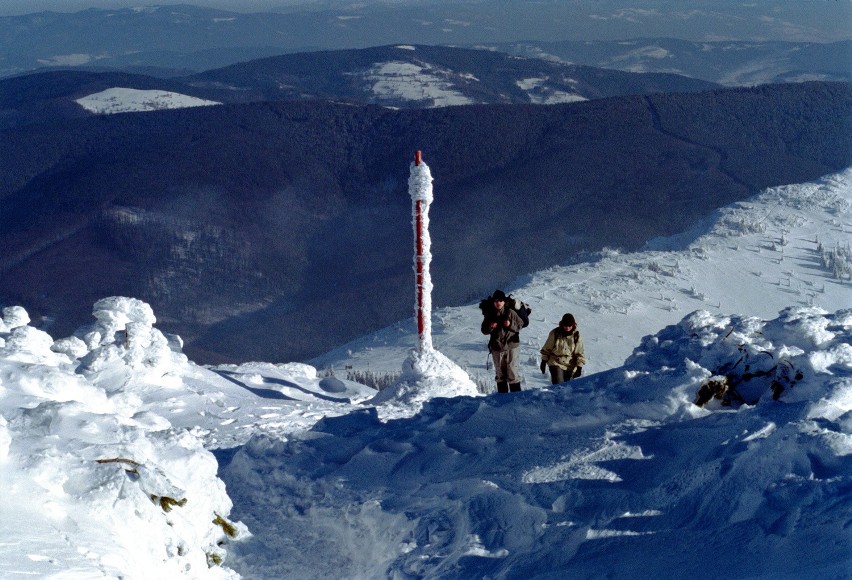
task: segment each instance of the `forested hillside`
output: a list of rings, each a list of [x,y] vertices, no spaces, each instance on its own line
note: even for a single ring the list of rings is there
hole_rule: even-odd
[[[672,74],[644,74],[573,65],[534,58],[522,58],[495,51],[419,45],[397,45],[355,50],[314,52],[283,55],[241,63],[187,77],[183,79],[197,90],[206,90],[211,97],[231,101],[329,98],[407,108],[430,106],[450,96],[463,104],[529,103],[544,104],[646,93],[703,91],[718,87],[714,83]]]
[[[432,225],[436,306],[471,301],[525,273],[608,247],[636,248],[652,237],[681,231],[716,208],[775,184],[806,181],[852,164],[852,92],[846,83],[808,83],[699,93],[625,97],[554,106],[474,106],[405,111],[317,102],[274,102],[74,119],[3,132],[0,141],[0,304],[22,304],[48,331],[63,336],[91,318],[87,305],[106,295],[128,295],[150,302],[160,317],[159,327],[182,335],[194,360],[300,360],[410,315],[413,303],[408,165],[415,149],[421,149],[435,177]]]
[[[466,104],[551,104],[626,95],[672,92],[694,92],[718,88],[717,84],[672,74],[642,74],[549,62],[535,58],[522,58],[492,51],[446,47],[405,45],[376,47],[362,50],[321,51],[280,56],[244,62],[194,75],[166,78],[112,71],[72,70],[53,70],[0,79],[0,130],[38,123],[52,123],[58,120],[91,116],[76,100],[111,89],[160,90],[226,103],[290,100],[332,100],[357,104],[375,104],[397,108],[421,108]]]

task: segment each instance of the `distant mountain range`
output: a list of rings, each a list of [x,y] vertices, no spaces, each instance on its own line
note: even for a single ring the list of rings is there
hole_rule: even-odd
[[[704,10],[631,10],[615,0],[588,2],[538,2],[533,10],[526,1],[485,1],[472,2],[316,3],[279,12],[245,13],[180,5],[124,9],[93,9],[72,13],[42,12],[28,15],[0,17],[0,77],[16,75],[47,67],[97,68],[167,77],[191,74],[264,57],[319,50],[359,49],[394,44],[485,46],[518,55],[555,57],[572,64],[634,72],[674,73],[711,82],[734,85],[803,80],[850,80],[852,56],[849,29],[849,2],[796,2],[768,0],[747,5],[729,0],[709,0]]]
[[[336,99],[398,107],[426,107],[447,105],[517,103],[551,104],[622,95],[709,90],[718,85],[677,75],[663,74],[639,74],[570,65],[533,58],[521,58],[498,52],[431,46],[397,45],[358,50],[324,51],[280,56],[238,64],[188,77],[183,80],[195,88],[208,90],[209,95],[226,100],[275,100],[305,98]]]
[[[56,84],[45,83],[43,74],[6,80],[19,86],[13,96],[4,82],[0,158],[0,304],[23,304],[44,329],[62,337],[92,318],[87,306],[107,295],[128,295],[148,301],[159,315],[158,327],[181,335],[195,361],[303,360],[412,314],[411,211],[406,185],[412,152],[420,148],[436,179],[432,221],[436,305],[470,302],[523,274],[609,247],[636,248],[653,237],[679,232],[716,208],[776,184],[804,182],[852,165],[852,87],[847,83],[812,82],[687,93],[635,95],[548,106],[497,104],[405,110],[313,100],[237,103],[140,114],[94,115],[72,100],[116,85],[117,78],[52,72]],[[205,98],[210,87],[200,86],[194,96]]]
[[[97,100],[102,98],[101,93],[119,88],[141,91],[162,91],[224,103],[313,99],[381,105],[398,108],[418,108],[470,104],[550,104],[624,95],[699,91],[717,88],[715,84],[670,74],[632,73],[571,65],[491,51],[429,46],[399,45],[357,50],[311,52],[254,60],[194,75],[166,79],[122,72],[100,72],[77,70],[58,70],[0,79],[0,128],[88,116],[90,112],[121,111],[120,107],[83,107],[79,101],[86,98]]]
[[[497,43],[486,46],[509,54],[632,72],[651,72],[677,74],[730,86],[744,86],[773,83],[818,80],[852,81],[852,41],[848,40],[828,43],[728,41],[698,42],[664,38],[644,38],[624,41],[580,41]]]

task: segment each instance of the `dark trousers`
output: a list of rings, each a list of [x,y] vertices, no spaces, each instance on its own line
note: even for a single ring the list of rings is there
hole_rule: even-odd
[[[577,367],[576,370],[572,368],[565,370],[559,367],[547,365],[551,376],[551,383],[554,385],[569,381],[573,378],[581,376],[582,372],[582,367]]]
[[[505,381],[497,381],[497,392],[500,393],[517,392],[521,391],[521,386],[520,382],[513,383],[509,383]]]
[[[569,379],[566,377],[567,371],[559,367],[555,366],[547,366],[550,372],[551,380],[551,384],[556,385],[564,382]]]

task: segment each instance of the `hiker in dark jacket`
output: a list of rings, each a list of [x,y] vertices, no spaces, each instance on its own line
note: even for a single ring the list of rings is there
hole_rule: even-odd
[[[503,291],[497,289],[490,298],[493,308],[484,309],[484,317],[481,327],[482,334],[490,335],[488,346],[493,359],[496,373],[497,392],[501,393],[521,391],[518,356],[520,343],[519,332],[523,325],[523,321],[516,311],[507,305],[507,297]]]
[[[578,330],[574,316],[567,312],[560,321],[559,326],[550,331],[545,343],[540,351],[542,358],[540,368],[543,375],[549,368],[552,384],[557,384],[565,382],[582,375],[582,369],[586,361],[583,340]]]

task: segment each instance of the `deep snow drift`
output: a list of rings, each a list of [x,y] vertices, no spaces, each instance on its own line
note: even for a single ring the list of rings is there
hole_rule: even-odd
[[[344,347],[309,365],[260,363],[200,367],[180,353],[180,338],[158,332],[150,306],[131,298],[107,298],[94,305],[94,324],[58,341],[33,327],[23,307],[4,308],[0,325],[0,476],[6,496],[2,513],[9,533],[0,545],[0,577],[378,578],[727,577],[849,577],[852,566],[852,306],[849,278],[852,192],[850,170],[815,183],[771,189],[749,202],[726,208],[694,233],[654,243],[648,252],[628,255],[609,253],[596,262],[538,272],[509,289],[532,304],[534,321],[524,332],[525,392],[498,396],[476,392],[468,375],[488,380],[476,305],[436,311],[434,343],[440,352],[411,353],[418,338],[411,320]],[[548,331],[566,310],[576,313],[589,351],[588,373],[578,380],[551,388],[537,371],[536,353]],[[381,394],[344,378],[346,367],[401,373],[396,383]],[[701,408],[693,403],[704,385],[732,389]],[[330,366],[338,377],[316,371]]]
[[[773,321],[697,313],[647,339],[624,366],[556,387],[500,396],[434,399],[414,417],[382,422],[372,408],[321,421],[314,429],[285,442],[264,436],[253,438],[223,471],[239,517],[259,534],[236,548],[239,568],[248,577],[429,578],[678,577],[701,578],[755,576],[842,577],[850,572],[852,505],[852,419],[852,309],[830,314],[806,307],[790,309]],[[711,411],[692,404],[696,394],[720,369],[741,380],[740,392],[760,399],[754,405],[723,407],[714,398]],[[772,382],[785,385],[779,402],[772,399]]]

